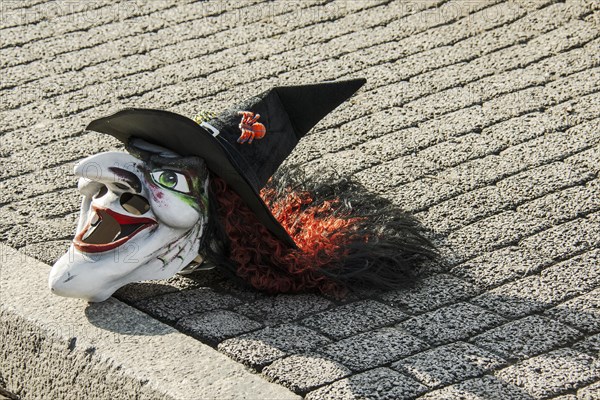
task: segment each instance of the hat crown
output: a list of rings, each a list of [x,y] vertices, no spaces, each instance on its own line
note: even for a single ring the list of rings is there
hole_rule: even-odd
[[[318,83],[310,85],[275,87],[234,106],[208,122],[220,131],[219,137],[233,154],[237,155],[236,161],[257,191],[261,189],[277,169],[289,155],[298,143],[319,121],[351,96],[365,83],[364,78],[346,81]],[[257,122],[264,125],[266,132],[264,137],[251,143],[237,143],[240,136],[240,112],[251,112],[255,115],[261,115]]]

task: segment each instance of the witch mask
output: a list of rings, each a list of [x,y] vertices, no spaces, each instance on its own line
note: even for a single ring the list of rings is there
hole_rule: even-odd
[[[49,279],[49,286],[54,293],[62,296],[83,298],[92,301],[103,301],[112,295],[114,291],[128,283],[151,279],[164,279],[201,262],[198,255],[204,229],[208,220],[208,172],[204,161],[198,157],[183,157],[165,148],[148,143],[140,139],[134,139],[129,143],[128,152],[106,152],[91,156],[78,163],[75,168],[75,175],[79,177],[78,188],[83,197],[79,220],[74,239],[68,251],[53,265]]]
[[[324,293],[342,293],[348,285],[371,283],[377,287],[395,288],[403,283],[419,257],[432,255],[428,241],[418,234],[411,221],[391,215],[381,206],[369,217],[349,199],[337,200],[325,197],[320,204],[310,193],[299,192],[299,186],[286,179],[271,179],[299,142],[320,120],[350,97],[365,83],[363,79],[307,85],[276,87],[255,95],[217,115],[209,114],[193,119],[168,111],[152,109],[126,109],[91,122],[86,129],[116,137],[129,151],[97,154],[83,160],[75,168],[83,201],[75,237],[68,251],[52,267],[48,283],[55,294],[101,302],[127,283],[152,279],[162,279],[194,270],[206,259],[207,264],[229,273],[257,289],[273,293],[284,293],[318,290]],[[327,188],[313,193],[325,193],[333,186],[322,176],[317,181]],[[372,204],[370,200],[356,196],[356,204]],[[276,191],[277,182],[290,185]]]
[[[293,267],[277,265],[281,260],[296,260],[298,256],[274,257],[283,252],[301,252],[295,241],[259,195],[267,182],[306,134],[326,115],[350,97],[365,83],[364,78],[346,81],[278,87],[256,94],[219,114],[201,113],[193,119],[165,110],[131,108],[91,121],[85,129],[115,137],[125,145],[128,152],[111,152],[94,155],[81,161],[74,169],[79,179],[79,190],[83,196],[80,216],[74,239],[69,249],[52,267],[49,279],[50,288],[55,294],[86,299],[90,301],[103,301],[127,283],[153,279],[163,279],[194,270],[206,258],[207,264],[229,270],[258,289],[265,289],[255,282],[270,282],[274,274],[283,273],[301,281],[308,279],[284,272]],[[241,224],[247,228],[256,222],[252,229],[262,234],[223,233],[226,225],[215,210],[223,210],[237,203],[230,213],[240,216],[252,215],[255,221]],[[243,261],[259,250],[278,260],[255,260],[251,268],[266,276],[255,278],[245,278]],[[262,243],[245,244],[243,248],[233,240],[253,237],[278,243],[282,250],[272,251]],[[226,186],[227,191],[213,195],[213,184]]]

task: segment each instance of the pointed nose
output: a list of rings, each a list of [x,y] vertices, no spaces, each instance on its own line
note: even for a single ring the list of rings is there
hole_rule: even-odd
[[[85,158],[76,165],[74,171],[75,175],[88,181],[101,183],[107,186],[116,193],[128,192],[139,193],[142,191],[142,183],[136,172],[139,173],[140,160],[126,153],[120,152],[105,152]]]

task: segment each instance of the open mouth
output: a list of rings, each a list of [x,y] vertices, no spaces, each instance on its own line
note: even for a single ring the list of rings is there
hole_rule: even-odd
[[[122,245],[143,230],[151,226],[156,225],[156,221],[150,218],[126,216],[109,209],[93,206],[93,213],[92,217],[86,226],[73,240],[74,246],[77,250],[87,253],[97,253],[111,250]]]

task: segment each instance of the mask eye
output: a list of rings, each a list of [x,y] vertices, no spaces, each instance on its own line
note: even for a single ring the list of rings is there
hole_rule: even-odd
[[[151,176],[155,183],[165,188],[186,194],[190,193],[190,190],[187,179],[185,175],[181,173],[169,170],[159,170],[151,172]]]

